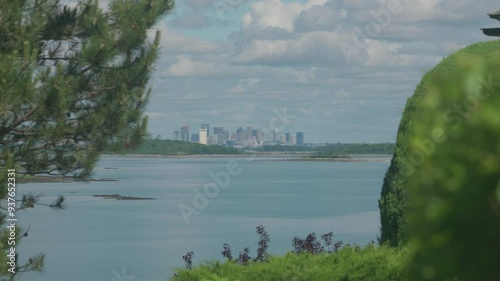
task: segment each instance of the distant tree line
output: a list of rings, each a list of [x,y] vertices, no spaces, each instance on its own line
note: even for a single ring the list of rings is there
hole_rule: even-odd
[[[256,151],[263,152],[305,152],[309,151],[314,152],[325,152],[331,154],[339,154],[337,155],[346,154],[392,154],[394,151],[395,143],[365,143],[361,144],[353,143],[337,143],[335,144],[328,144],[324,146],[308,147],[310,146],[294,146],[272,145],[265,145],[256,149]]]
[[[299,152],[316,151],[316,149],[312,147],[306,146],[299,146],[279,145],[266,145],[255,148],[251,149],[254,150],[258,152]]]
[[[242,151],[236,148],[228,147],[224,147],[215,145],[209,146],[201,144],[174,140],[166,140],[150,139],[145,141],[141,145],[136,148],[132,149],[128,149],[120,152],[126,154],[138,154],[161,155],[185,155],[208,154],[242,154]],[[114,153],[110,151],[109,154]]]
[[[334,144],[329,144],[325,146],[317,148],[317,151],[321,152],[325,152],[337,154],[392,154],[394,151],[395,143],[371,143],[373,144],[365,143],[361,144],[353,143],[345,143],[347,144],[339,143]]]

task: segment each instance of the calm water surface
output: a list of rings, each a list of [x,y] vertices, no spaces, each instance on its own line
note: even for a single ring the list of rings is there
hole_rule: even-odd
[[[221,259],[222,244],[229,243],[235,256],[247,246],[255,257],[258,237],[254,229],[261,224],[265,226],[271,238],[269,253],[282,254],[292,249],[291,241],[294,236],[305,236],[311,232],[321,234],[333,231],[335,240],[342,240],[347,243],[365,244],[378,238],[379,220],[377,204],[384,174],[389,165],[389,158],[384,162],[312,162],[280,161],[258,158],[250,162],[245,158],[191,158],[187,159],[103,157],[96,169],[95,178],[114,178],[119,180],[85,183],[52,183],[20,184],[17,189],[21,193],[45,193],[42,202],[49,203],[61,193],[66,197],[67,210],[57,211],[40,206],[34,210],[18,211],[19,225],[30,228],[29,237],[24,239],[18,249],[21,262],[38,253],[46,253],[46,268],[44,273],[26,273],[20,279],[27,281],[43,280],[52,281],[153,281],[168,280],[176,268],[183,266],[182,256],[188,251],[194,251],[194,263],[209,259]],[[184,221],[179,209],[179,203],[193,205],[194,188],[202,189],[206,184],[215,182],[208,173],[225,171],[228,161],[237,161],[241,171],[238,175],[231,176],[229,185],[219,193],[199,215],[191,216],[189,225]],[[91,195],[115,193],[128,196],[153,197],[157,200],[124,201],[95,198]]]

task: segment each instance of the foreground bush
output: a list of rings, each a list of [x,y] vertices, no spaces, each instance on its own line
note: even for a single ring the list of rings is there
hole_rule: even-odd
[[[409,195],[408,226],[412,256],[409,280],[441,281],[446,280],[467,281],[471,280],[492,281],[500,281],[500,72],[500,45],[497,41],[473,45],[455,54],[443,62],[426,76],[423,95],[417,108],[410,117],[412,123],[408,132],[407,148],[409,164],[414,171],[407,179]]]
[[[500,55],[500,41],[490,41],[469,46],[448,57],[426,74],[415,90],[414,94],[408,100],[399,126],[396,146],[391,164],[385,176],[379,203],[381,222],[381,231],[380,242],[394,246],[406,244],[408,235],[412,234],[406,230],[407,221],[408,194],[410,176],[415,176],[416,184],[431,191],[435,187],[447,188],[445,180],[438,182],[431,178],[438,177],[460,181],[463,175],[472,180],[466,173],[474,173],[478,176],[482,156],[486,157],[484,163],[497,161],[499,140],[498,127],[500,107],[497,90],[487,98],[473,97],[477,87],[481,87],[480,96],[485,97],[491,87],[486,82],[492,74],[493,81],[498,81],[498,59]],[[416,170],[431,153],[434,160],[444,157],[441,162],[433,162],[426,171],[416,172]],[[425,183],[426,177],[433,183],[431,188]],[[474,209],[478,206],[474,204],[462,210]],[[455,167],[454,164],[463,160],[465,164]],[[490,204],[485,202],[484,195],[481,200],[483,206]],[[468,64],[460,58],[470,57]],[[416,130],[421,130],[417,135],[409,136]],[[477,183],[469,186],[479,188],[481,184]],[[468,226],[464,225],[467,231],[473,230]],[[471,243],[476,243],[476,239],[470,239]],[[433,154],[435,149],[440,154]],[[448,168],[445,173],[441,168]],[[461,202],[462,206],[468,202]],[[441,139],[448,137],[446,141]]]
[[[179,281],[252,281],[258,280],[263,281],[347,281],[391,281],[402,280],[403,271],[407,263],[407,255],[405,250],[392,249],[385,246],[378,247],[370,245],[363,248],[346,246],[335,253],[309,254],[298,254],[289,253],[281,257],[270,256],[268,262],[254,262],[244,265],[233,262],[208,262],[203,265],[195,267],[191,270],[180,270],[172,280]]]

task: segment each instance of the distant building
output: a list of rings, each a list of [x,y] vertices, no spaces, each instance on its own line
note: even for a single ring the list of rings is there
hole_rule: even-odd
[[[248,140],[252,140],[253,132],[253,127],[249,126],[247,128],[246,135],[245,139]]]
[[[259,142],[262,142],[264,139],[264,135],[262,131],[260,130],[255,130],[257,131],[255,135],[256,136],[256,140]]]
[[[191,142],[199,142],[199,134],[192,134],[191,137]]]
[[[215,134],[209,137],[210,141],[209,144],[212,145],[223,145],[223,135],[221,134]]]
[[[289,143],[292,145],[296,145],[296,136],[290,135],[289,138]]]
[[[286,142],[290,142],[290,133],[287,132],[285,136],[286,136]]]
[[[286,141],[286,136],[285,135],[281,135],[280,138],[280,143],[285,143]]]
[[[214,127],[213,130],[213,134],[215,135],[220,134],[224,134],[224,130],[223,127]]]
[[[210,128],[209,124],[202,124],[201,123],[200,128],[205,128],[207,131],[207,139],[210,135]]]
[[[189,142],[189,127],[187,126],[183,126],[181,129],[181,140],[184,141]]]
[[[221,146],[224,145],[224,135],[222,134],[218,134],[216,135],[217,137],[217,144]]]
[[[271,141],[275,142],[276,140],[277,142],[277,137],[278,133],[277,130],[271,130],[270,133],[270,137]]]
[[[246,134],[245,130],[241,127],[239,127],[236,132],[236,140],[239,141],[244,141],[245,139],[245,134]]]
[[[297,132],[296,135],[296,144],[299,145],[303,145],[304,143],[304,133],[302,132]]]
[[[208,145],[208,139],[207,128],[200,128],[199,131],[199,143],[201,144]]]
[[[229,131],[228,130],[224,130],[223,132],[224,138],[224,140],[228,140],[230,137]]]
[[[175,132],[174,130],[173,136],[173,140],[180,140],[180,132],[176,130]]]

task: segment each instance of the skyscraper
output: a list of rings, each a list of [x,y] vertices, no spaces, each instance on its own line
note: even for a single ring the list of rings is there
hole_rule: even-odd
[[[237,140],[236,138],[237,141],[241,141],[245,140],[245,130],[241,127],[239,127],[236,132],[236,136]]]
[[[273,130],[271,130],[270,133],[270,137],[272,141],[277,141],[278,133],[277,129]]]
[[[224,134],[224,130],[223,127],[214,127],[213,130],[213,134],[215,135],[220,134]]]
[[[208,145],[208,141],[207,128],[200,128],[199,131],[199,143],[201,144]]]
[[[249,126],[247,127],[246,136],[246,140],[251,140],[253,135],[253,127]]]
[[[287,132],[286,135],[286,142],[290,142],[290,133]]]
[[[260,130],[255,130],[257,131],[256,134],[256,140],[260,142],[264,140],[264,136],[262,131]]]
[[[209,124],[202,124],[201,123],[200,128],[205,128],[207,132],[207,140],[208,138],[210,135],[210,133]]]
[[[191,142],[199,142],[199,134],[191,134]]]
[[[174,130],[173,139],[174,140],[180,140],[180,133],[177,129],[175,132]]]
[[[184,141],[189,142],[189,127],[186,125],[181,128],[181,140]]]
[[[299,145],[303,145],[304,143],[304,133],[302,132],[297,132],[296,135],[296,144]]]

